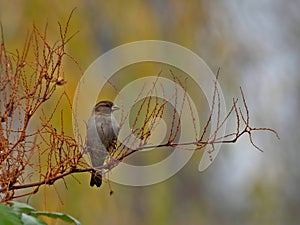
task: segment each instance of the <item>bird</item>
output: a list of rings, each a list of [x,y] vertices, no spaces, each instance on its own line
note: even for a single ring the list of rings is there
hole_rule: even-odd
[[[102,100],[95,105],[93,109],[87,125],[87,135],[86,150],[90,156],[92,167],[95,168],[103,166],[107,154],[115,149],[115,147],[119,130],[119,125],[116,119],[112,113],[120,108],[112,102],[108,100]],[[90,186],[92,187],[95,185],[98,187],[100,187],[102,183],[102,173],[100,170],[94,169],[91,174]]]

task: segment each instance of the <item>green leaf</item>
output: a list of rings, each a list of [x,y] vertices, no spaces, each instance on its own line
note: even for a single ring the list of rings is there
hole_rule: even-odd
[[[38,211],[34,211],[30,213],[31,215],[36,216],[46,216],[52,218],[60,219],[66,222],[73,223],[75,223],[77,225],[81,225],[81,223],[77,220],[71,216],[69,215],[57,212],[44,212]]]
[[[11,208],[5,205],[0,203],[0,224],[11,225],[21,225],[23,224],[21,218],[21,214],[16,212]]]
[[[33,216],[28,215],[24,213],[22,213],[22,221],[24,225],[47,225],[46,223],[39,219]]]
[[[44,212],[38,211],[34,208],[31,206],[24,203],[17,202],[11,201],[10,204],[11,207],[7,206],[3,204],[0,204],[0,225],[4,224],[7,225],[45,225],[47,224],[38,218],[38,216],[46,216],[51,218],[60,219],[64,221],[69,223],[73,223],[77,225],[81,225],[79,221],[76,220],[76,219],[69,215],[57,212]]]
[[[24,203],[16,202],[15,201],[11,201],[10,204],[12,208],[16,211],[26,213],[34,211],[36,211],[36,209],[35,209],[31,206]]]

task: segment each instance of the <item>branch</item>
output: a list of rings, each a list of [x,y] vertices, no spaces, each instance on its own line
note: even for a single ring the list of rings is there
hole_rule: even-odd
[[[35,25],[27,38],[23,50],[14,54],[7,51],[5,45],[3,32],[1,27],[2,40],[0,47],[0,103],[3,107],[0,112],[0,121],[1,125],[0,134],[0,191],[3,202],[16,198],[35,194],[42,185],[53,185],[56,181],[76,173],[84,173],[99,170],[109,171],[132,154],[147,149],[155,149],[181,147],[186,150],[185,146],[194,146],[194,150],[200,150],[208,146],[212,152],[217,144],[223,144],[236,143],[241,136],[248,134],[250,144],[259,151],[264,151],[254,143],[252,133],[258,131],[267,131],[272,133],[279,139],[278,133],[270,128],[254,127],[250,125],[250,114],[242,88],[240,88],[242,101],[240,106],[237,98],[233,98],[232,105],[225,117],[221,118],[220,108],[221,106],[220,95],[217,85],[220,69],[218,69],[214,83],[212,106],[202,132],[197,130],[196,116],[192,108],[192,101],[187,90],[186,80],[182,81],[169,69],[169,74],[172,80],[176,85],[168,100],[166,97],[164,87],[159,81],[162,71],[160,71],[150,89],[145,93],[147,97],[142,100],[138,101],[145,91],[143,86],[132,104],[137,109],[127,112],[122,111],[122,118],[120,122],[120,130],[131,112],[136,114],[133,121],[130,134],[116,143],[116,148],[111,151],[106,164],[100,167],[92,168],[83,159],[84,147],[72,136],[67,134],[64,127],[64,111],[67,105],[72,112],[71,102],[65,91],[59,91],[58,87],[66,84],[63,69],[63,59],[67,56],[80,68],[77,62],[70,54],[65,51],[66,45],[72,38],[76,34],[68,35],[72,11],[64,28],[59,22],[60,39],[51,45],[47,38],[47,23],[42,33]],[[183,121],[184,107],[187,107],[193,127],[194,135],[192,141],[176,142]],[[152,122],[157,118],[169,118],[167,132],[163,144],[148,144],[150,139],[156,130],[157,124]],[[236,121],[236,127],[234,132],[220,136],[219,131],[232,116]],[[29,132],[28,128],[33,118],[40,118],[40,127]],[[58,112],[60,117],[60,129],[56,128],[52,122]],[[17,196],[15,190],[35,188],[31,191]],[[51,99],[56,101],[50,112],[45,103]],[[209,136],[207,134],[214,117],[216,121],[216,126]],[[156,96],[160,87],[165,98],[161,99]],[[171,100],[175,102],[175,106],[169,110]],[[183,96],[179,96],[179,88],[184,90]],[[108,82],[114,89],[119,90],[114,84]],[[62,108],[62,101],[68,102]],[[132,136],[137,138],[132,142]],[[83,141],[86,137],[80,137]],[[34,176],[35,181],[31,182]]]

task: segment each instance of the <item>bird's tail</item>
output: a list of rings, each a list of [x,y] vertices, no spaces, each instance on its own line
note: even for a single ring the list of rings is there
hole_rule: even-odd
[[[90,185],[92,188],[95,184],[98,187],[100,187],[102,183],[102,176],[101,171],[93,171],[91,175]]]

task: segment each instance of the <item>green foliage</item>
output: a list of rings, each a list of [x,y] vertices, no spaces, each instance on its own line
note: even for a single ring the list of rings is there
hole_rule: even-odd
[[[16,212],[11,208],[3,204],[0,204],[0,224],[13,225],[22,224],[21,214],[20,214]]]
[[[46,223],[42,221],[42,220],[37,217],[42,216],[46,216],[52,218],[59,219],[69,223],[73,223],[77,225],[81,225],[79,224],[81,223],[74,218],[66,214],[61,213],[57,212],[44,212],[38,211],[29,205],[28,205],[24,203],[15,202],[11,201],[13,202],[10,202],[10,206],[4,204],[0,204],[0,224],[11,225],[46,225]]]

